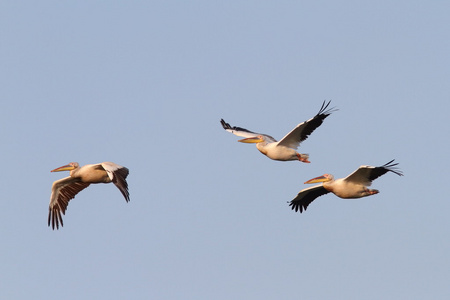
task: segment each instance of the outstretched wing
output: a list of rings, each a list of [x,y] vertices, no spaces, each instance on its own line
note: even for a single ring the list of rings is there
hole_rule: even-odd
[[[127,203],[128,202],[130,201],[127,181],[126,180],[127,175],[128,177],[129,172],[128,168],[121,166],[111,162],[104,162],[100,164],[104,168],[112,182],[116,185],[123,195]]]
[[[304,122],[299,124],[290,132],[284,137],[280,140],[278,144],[295,149],[299,146],[302,141],[306,140],[311,133],[323,123],[324,119],[328,117],[332,112],[336,110],[335,108],[331,108],[327,110],[328,107],[331,101],[327,103],[324,101],[318,113],[312,118]]]
[[[319,197],[328,193],[330,192],[323,187],[322,183],[321,185],[317,185],[309,188],[304,189],[298,193],[298,195],[291,201],[290,202],[289,206],[291,206],[291,209],[295,211],[295,212],[300,211],[300,214],[301,213],[307,209],[308,205],[318,197]]]
[[[391,161],[383,165],[378,167],[368,166],[361,166],[355,171],[344,179],[344,180],[357,183],[362,184],[366,186],[370,186],[373,180],[374,180],[388,172],[392,172],[400,176],[404,176],[403,175],[402,171],[397,168],[398,163],[392,163],[395,161],[391,159]]]
[[[59,228],[59,223],[63,226],[62,214],[65,214],[69,201],[75,197],[78,193],[89,186],[91,184],[82,182],[77,178],[69,177],[71,176],[55,181],[52,186],[52,191],[49,205],[48,226],[52,225],[52,229]]]
[[[253,132],[244,128],[233,126],[233,127],[228,123],[226,123],[222,118],[221,121],[220,120],[222,126],[225,130],[238,136],[248,138],[257,136],[260,133]]]
[[[266,134],[264,134],[253,132],[244,128],[234,126],[233,128],[229,123],[227,123],[222,119],[221,118],[221,123],[223,128],[227,131],[241,137],[248,138],[257,137],[255,136],[261,135],[265,137],[266,137],[266,141],[271,142],[276,142],[276,140],[272,137]]]

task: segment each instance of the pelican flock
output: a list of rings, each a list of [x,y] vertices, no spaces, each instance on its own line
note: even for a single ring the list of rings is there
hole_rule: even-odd
[[[399,164],[392,160],[387,163],[378,167],[369,166],[365,165],[361,166],[347,177],[335,180],[332,174],[326,174],[306,181],[305,184],[324,182],[322,184],[301,190],[295,198],[289,204],[293,210],[302,212],[307,209],[308,205],[318,197],[331,192],[337,196],[344,199],[355,199],[373,195],[379,193],[379,191],[375,189],[368,189],[367,187],[371,185],[372,181],[388,172],[391,172],[400,176],[404,174],[395,167]]]
[[[49,206],[48,226],[59,229],[59,223],[63,226],[62,214],[65,214],[69,201],[75,197],[79,192],[86,188],[91,184],[102,183],[108,183],[113,182],[124,196],[127,203],[130,199],[129,198],[128,185],[126,179],[130,171],[127,168],[111,162],[105,162],[97,164],[91,164],[79,167],[79,163],[73,162],[55,169],[50,172],[70,171],[70,176],[64,178],[56,181],[53,183]]]
[[[55,229],[63,226],[62,216],[66,211],[69,201],[75,197],[78,193],[92,184],[113,182],[121,192],[127,203],[130,199],[126,179],[129,173],[127,168],[111,162],[105,162],[97,164],[91,164],[80,167],[78,163],[73,162],[53,170],[50,172],[70,171],[70,176],[53,182],[49,206],[48,225]],[[398,164],[392,160],[380,167],[362,166],[347,177],[335,180],[332,174],[325,174],[307,181],[304,183],[322,183],[322,184],[301,190],[298,194],[290,203],[291,209],[301,213],[307,209],[308,205],[318,197],[331,192],[340,198],[349,199],[359,198],[378,194],[378,190],[368,188],[375,179],[389,172],[402,176],[404,174],[396,167]],[[255,143],[258,150],[272,160],[283,161],[300,161],[306,163],[310,163],[308,154],[301,154],[296,151],[300,144],[310,136],[336,108],[328,108],[331,101],[324,101],[318,113],[310,119],[299,124],[279,141],[268,135],[254,132],[240,127],[233,127],[222,119],[220,121],[223,129],[236,135],[245,138],[237,141],[244,143]]]
[[[308,154],[301,154],[296,151],[302,141],[306,140],[311,133],[322,124],[325,119],[336,109],[332,108],[327,110],[327,109],[331,101],[327,103],[324,101],[318,113],[312,118],[304,122],[299,124],[290,132],[279,141],[268,135],[254,132],[240,127],[233,127],[222,119],[221,120],[222,127],[227,131],[244,138],[237,141],[244,143],[256,143],[256,146],[259,151],[271,159],[281,161],[287,161],[298,160],[305,163],[310,163]]]

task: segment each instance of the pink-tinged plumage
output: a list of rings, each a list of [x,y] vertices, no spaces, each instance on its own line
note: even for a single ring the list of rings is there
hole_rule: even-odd
[[[53,229],[59,229],[59,224],[63,225],[62,215],[64,215],[70,200],[74,198],[79,192],[86,188],[91,184],[104,183],[108,183],[113,182],[123,195],[127,203],[130,199],[128,189],[128,185],[126,181],[129,171],[126,167],[121,166],[111,162],[105,162],[97,164],[91,164],[80,167],[78,163],[74,162],[53,170],[50,172],[69,171],[71,176],[55,181],[52,186],[52,191],[49,205],[48,226],[52,226]]]
[[[367,187],[371,185],[372,181],[388,172],[394,173],[403,177],[403,173],[395,167],[399,164],[391,160],[391,161],[379,167],[367,166],[361,166],[351,174],[344,178],[335,180],[332,174],[326,174],[309,180],[304,183],[311,183],[324,182],[322,184],[301,190],[298,194],[289,204],[294,211],[298,211],[301,213],[306,210],[309,204],[317,198],[330,192],[343,199],[352,199],[364,197],[379,193],[379,191],[375,189],[368,189]]]
[[[309,154],[301,154],[296,151],[300,144],[302,142],[307,139],[312,132],[320,126],[323,122],[335,109],[333,108],[327,109],[331,101],[327,103],[324,101],[318,113],[312,118],[304,122],[299,124],[290,132],[279,141],[268,135],[254,132],[240,127],[232,126],[221,119],[222,126],[225,130],[238,136],[244,137],[244,139],[239,140],[239,142],[248,143],[256,143],[256,146],[259,151],[271,159],[281,161],[285,161],[298,160],[309,164]]]

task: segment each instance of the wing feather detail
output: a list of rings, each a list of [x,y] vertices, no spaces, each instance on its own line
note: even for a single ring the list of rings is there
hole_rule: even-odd
[[[368,166],[361,166],[356,170],[344,179],[344,180],[352,182],[359,183],[369,186],[371,185],[372,181],[385,174],[388,172],[392,172],[400,176],[403,176],[403,172],[396,167],[399,163],[394,163],[394,159],[383,165],[378,167]]]
[[[332,108],[328,109],[329,104],[330,106],[331,101],[326,102],[324,101],[318,113],[312,118],[304,122],[299,124],[290,132],[284,137],[280,140],[278,144],[284,146],[292,148],[297,149],[301,142],[307,139],[312,132],[319,127],[328,116],[333,112],[338,109]]]
[[[48,226],[52,225],[52,229],[59,229],[59,224],[63,225],[63,221],[62,216],[66,210],[70,200],[74,198],[78,193],[89,186],[91,184],[83,182],[76,178],[72,178],[71,176],[55,181],[52,186],[52,192],[49,207]]]
[[[298,213],[298,211],[301,213],[306,210],[310,203],[314,201],[317,198],[330,192],[324,188],[323,185],[317,185],[312,187],[301,190],[296,197],[291,201],[290,202],[289,206],[291,206],[291,209]]]
[[[246,129],[241,127],[233,126],[221,119],[221,124],[224,129],[229,132],[241,137],[248,138],[255,137],[259,135],[261,135],[265,137],[268,142],[275,142],[277,141],[273,137],[266,134],[257,133]]]
[[[128,186],[126,179],[129,173],[129,169],[111,162],[105,162],[101,164],[107,173],[112,182],[113,182],[120,191],[124,197],[127,203],[128,202],[130,201]]]

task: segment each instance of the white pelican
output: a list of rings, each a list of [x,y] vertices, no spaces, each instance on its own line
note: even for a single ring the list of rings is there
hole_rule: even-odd
[[[68,164],[53,170],[50,172],[69,171],[71,176],[55,181],[52,186],[52,191],[49,205],[48,226],[51,224],[53,229],[59,229],[59,222],[63,227],[63,222],[61,213],[65,214],[69,201],[74,198],[76,194],[86,188],[92,183],[108,183],[113,182],[121,192],[128,203],[129,199],[128,185],[126,181],[129,171],[126,167],[121,166],[111,162],[105,162],[97,164],[91,164],[80,167],[77,162],[72,162]]]
[[[375,189],[369,189],[366,187],[370,186],[372,181],[390,171],[402,177],[402,172],[395,167],[399,163],[393,163],[395,160],[392,160],[380,167],[366,166],[361,166],[351,174],[345,178],[334,180],[333,175],[327,174],[314,178],[305,182],[305,184],[323,182],[323,184],[304,189],[298,193],[298,195],[289,204],[293,210],[302,212],[307,209],[308,205],[318,197],[326,194],[330,192],[341,198],[348,199],[352,199],[364,197],[379,193],[379,191]]]
[[[287,161],[298,160],[305,163],[310,163],[308,154],[299,154],[296,150],[302,141],[306,140],[311,133],[322,124],[324,119],[330,115],[335,109],[333,108],[326,110],[331,101],[325,104],[325,100],[320,110],[314,117],[302,123],[298,124],[295,128],[279,141],[268,135],[253,132],[249,130],[239,127],[232,127],[221,118],[221,124],[225,130],[239,136],[246,138],[237,141],[247,143],[256,143],[256,147],[261,153],[274,160]]]

